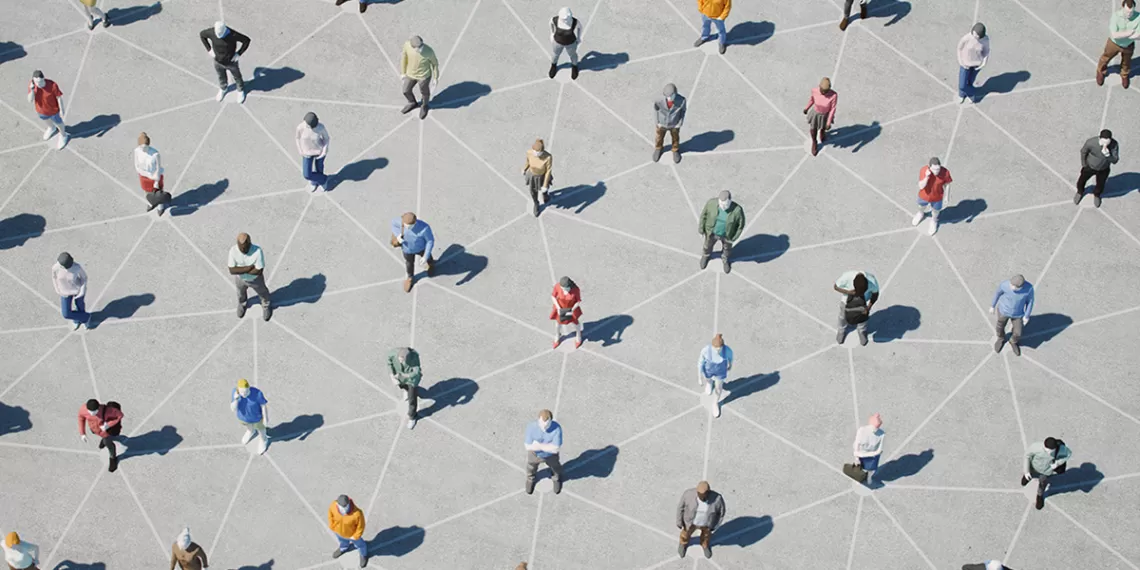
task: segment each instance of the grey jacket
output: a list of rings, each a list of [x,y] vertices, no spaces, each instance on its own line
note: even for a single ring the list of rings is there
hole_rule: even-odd
[[[1118,163],[1119,159],[1119,150],[1117,140],[1111,140],[1108,147],[1110,155],[1106,158],[1102,152],[1098,137],[1092,137],[1085,142],[1080,151],[1081,161],[1081,165],[1095,171],[1101,171],[1108,170],[1111,165]]]
[[[687,108],[686,99],[678,93],[674,97],[672,109],[670,109],[664,96],[654,103],[656,125],[668,128],[680,128],[683,124]]]
[[[696,513],[698,501],[696,487],[684,492],[677,507],[676,523],[679,528],[687,528],[692,525]],[[724,501],[719,493],[709,490],[707,496],[710,505],[709,520],[709,530],[715,530],[723,520],[726,512]]]

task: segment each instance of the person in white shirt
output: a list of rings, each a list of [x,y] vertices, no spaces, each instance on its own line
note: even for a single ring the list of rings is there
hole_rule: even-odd
[[[882,420],[880,413],[874,413],[868,420],[868,424],[858,428],[853,446],[855,459],[867,473],[866,484],[870,484],[879,466],[879,462],[882,452],[882,446],[885,433],[881,428]]]
[[[270,294],[263,276],[265,261],[263,251],[259,246],[252,244],[250,236],[244,232],[237,235],[237,244],[230,249],[228,259],[228,272],[233,275],[238,297],[237,317],[242,319],[246,313],[247,289],[252,287],[258,295],[263,312],[263,321],[269,321],[272,314]]]
[[[162,215],[167,208],[171,200],[170,194],[164,191],[164,172],[159,151],[150,145],[151,141],[147,133],[141,132],[138,138],[138,146],[134,151],[134,165],[140,181],[140,186],[144,190],[149,205],[148,212],[158,207],[158,216]]]
[[[3,545],[4,557],[7,564],[12,570],[16,570],[35,569],[39,563],[39,556],[40,552],[38,546],[21,540],[19,536],[16,532],[11,532],[6,535]]]
[[[980,70],[987,64],[990,53],[990,41],[986,34],[986,26],[979,22],[972,27],[971,31],[960,39],[957,46],[957,54],[959,65],[959,73],[958,92],[961,104],[969,100],[976,101],[975,88],[974,83]]]
[[[295,140],[298,151],[302,158],[303,177],[310,183],[309,191],[315,191],[319,188],[323,192],[328,192],[327,183],[328,178],[324,172],[324,163],[328,151],[330,139],[327,130],[324,125],[320,123],[317,115],[312,112],[308,112],[296,130]]]
[[[80,264],[76,263],[68,252],[63,252],[58,256],[57,261],[52,268],[52,278],[54,289],[61,299],[61,310],[63,318],[73,321],[76,330],[90,322],[91,315],[85,311],[85,297],[87,290],[87,274]]]

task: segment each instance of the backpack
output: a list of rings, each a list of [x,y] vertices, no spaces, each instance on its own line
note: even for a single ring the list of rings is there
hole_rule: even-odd
[[[845,321],[850,325],[856,325],[866,322],[869,318],[866,301],[863,296],[857,295],[852,295],[847,298],[845,305],[844,314]]]

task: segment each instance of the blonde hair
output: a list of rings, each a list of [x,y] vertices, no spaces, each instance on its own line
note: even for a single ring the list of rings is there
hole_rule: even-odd
[[[551,411],[547,409],[540,410],[539,416],[542,420],[547,421],[552,420],[553,416]]]
[[[545,152],[545,147],[543,139],[536,139],[531,148],[537,152]]]
[[[827,76],[821,79],[819,84],[819,88],[823,91],[827,91],[831,89],[831,81]]]

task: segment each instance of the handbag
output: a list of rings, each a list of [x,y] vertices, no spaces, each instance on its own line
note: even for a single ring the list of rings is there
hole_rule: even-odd
[[[858,462],[853,464],[844,464],[842,470],[845,475],[859,483],[863,483],[867,481],[868,474]]]

